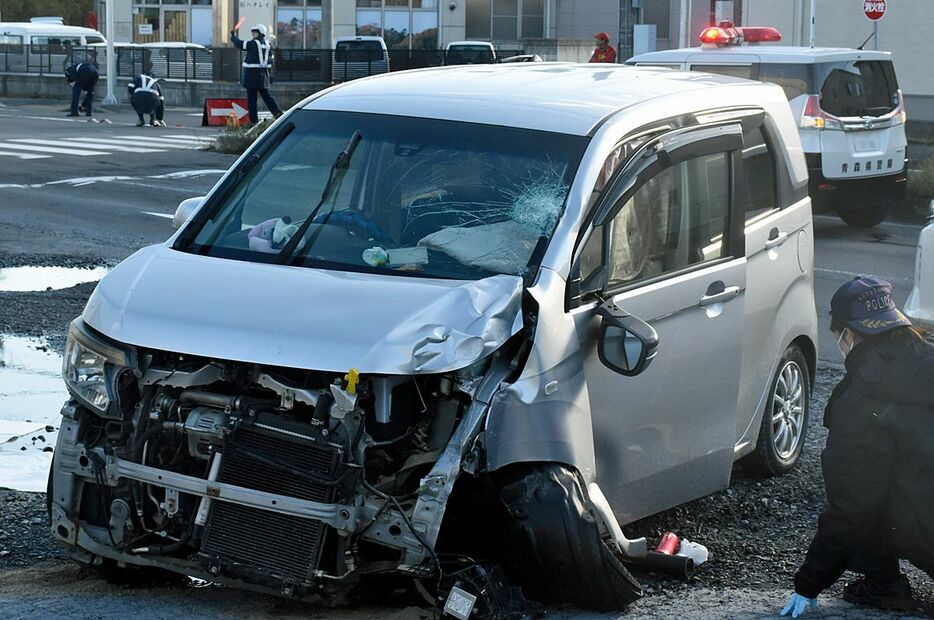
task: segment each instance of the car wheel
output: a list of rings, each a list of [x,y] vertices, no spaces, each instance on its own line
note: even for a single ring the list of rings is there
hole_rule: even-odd
[[[811,390],[808,365],[803,353],[797,345],[791,345],[785,350],[772,381],[768,400],[762,419],[756,449],[747,459],[752,468],[760,473],[773,476],[783,474],[791,470],[797,462],[804,444],[808,425]]]
[[[849,209],[842,209],[838,211],[840,217],[847,225],[859,228],[868,228],[873,227],[884,221],[888,214],[889,210],[888,206],[875,206],[871,207],[864,207]]]
[[[618,558],[602,535],[596,513],[578,473],[570,468],[557,464],[540,464],[519,469],[500,487],[499,498],[508,515],[504,539],[505,565],[509,578],[520,585],[528,598],[547,603],[569,603],[585,608],[607,611],[620,610],[642,596],[641,587]]]

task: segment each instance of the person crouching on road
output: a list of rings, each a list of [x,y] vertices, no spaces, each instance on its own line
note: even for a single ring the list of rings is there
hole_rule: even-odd
[[[273,96],[269,92],[270,81],[269,69],[272,59],[272,48],[266,40],[266,26],[259,24],[251,29],[252,40],[244,41],[238,38],[235,31],[231,31],[231,40],[234,46],[246,50],[246,56],[243,63],[242,84],[247,90],[247,98],[250,122],[255,125],[258,121],[257,94],[261,96],[270,112],[276,117],[282,116],[282,112]]]
[[[589,63],[615,63],[617,58],[616,51],[609,43],[609,35],[605,32],[601,32],[594,35],[596,42],[596,46]]]
[[[131,104],[138,115],[137,128],[145,125],[144,115],[149,115],[149,125],[165,127],[164,116],[164,98],[157,80],[151,73],[152,68],[150,64],[127,85]]]
[[[92,116],[92,105],[94,89],[99,78],[99,73],[97,67],[89,63],[78,63],[68,66],[64,71],[67,82],[72,89],[72,96],[70,112],[67,116],[74,117],[79,116],[78,106],[80,97],[82,91],[87,92],[82,105],[85,110],[88,117]]]
[[[821,458],[828,505],[820,516],[817,532],[794,579],[795,592],[781,614],[797,618],[809,607],[816,607],[818,594],[832,585],[848,568],[864,576],[844,587],[843,598],[851,603],[887,609],[915,609],[908,580],[899,570],[899,559],[905,559],[934,577],[934,494],[931,489],[934,468],[934,345],[923,339],[893,302],[891,285],[884,280],[863,276],[846,283],[834,295],[831,302],[831,330],[845,358],[846,375],[833,391],[824,413],[824,424],[830,431]]]

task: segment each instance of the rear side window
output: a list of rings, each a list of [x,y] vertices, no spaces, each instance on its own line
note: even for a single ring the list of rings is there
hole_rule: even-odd
[[[898,104],[897,97],[898,87],[892,63],[887,61],[849,61],[847,62],[819,63],[815,67],[817,82],[820,86],[819,91],[821,109],[830,114],[840,117],[869,116],[882,116],[894,111]]]
[[[752,65],[711,65],[693,64],[690,70],[695,71],[711,73],[747,79],[753,79],[753,69]]]
[[[371,62],[384,60],[383,51],[382,46],[376,41],[346,41],[342,42],[338,42],[335,51],[335,60],[338,62]]]
[[[0,34],[0,52],[18,54],[23,53],[23,37],[19,35],[4,34]]]
[[[765,63],[760,65],[759,80],[780,86],[784,91],[788,100],[790,101],[801,95],[811,93],[811,66],[806,64],[791,64]]]
[[[744,133],[744,146],[742,154],[743,164],[743,177],[739,188],[745,198],[745,220],[748,221],[772,210],[777,207],[776,188],[776,161],[762,128],[758,127]]]
[[[91,44],[93,44],[104,43],[104,39],[102,37],[94,36],[87,36],[86,39],[86,43],[90,45]]]

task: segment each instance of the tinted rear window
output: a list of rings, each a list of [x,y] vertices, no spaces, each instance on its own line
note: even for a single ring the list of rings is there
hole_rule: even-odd
[[[897,106],[897,91],[898,87],[892,63],[887,61],[851,61],[845,62],[822,63],[815,65],[816,84],[820,84],[819,91],[821,108],[828,113],[840,117],[867,116],[881,116],[892,112]]]
[[[335,60],[338,62],[368,62],[379,61],[384,59],[382,47],[378,41],[344,41],[337,43],[335,51]]]

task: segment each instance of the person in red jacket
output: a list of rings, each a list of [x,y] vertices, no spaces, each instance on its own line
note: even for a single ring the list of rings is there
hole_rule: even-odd
[[[594,35],[597,44],[589,63],[616,63],[616,50],[609,43],[609,35],[605,32],[601,32]]]

